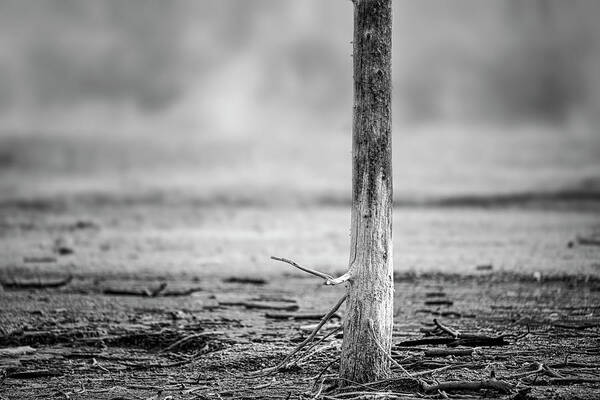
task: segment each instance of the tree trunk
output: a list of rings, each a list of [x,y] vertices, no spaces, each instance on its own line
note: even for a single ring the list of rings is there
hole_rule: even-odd
[[[354,0],[354,94],[353,127],[353,192],[351,226],[351,244],[347,306],[342,350],[340,375],[344,385],[349,381],[361,383],[378,380],[388,376],[390,369],[389,360],[393,323],[392,205],[391,124],[391,61],[392,21],[391,0]]]

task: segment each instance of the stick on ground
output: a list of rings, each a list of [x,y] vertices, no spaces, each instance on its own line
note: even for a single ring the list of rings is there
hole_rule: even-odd
[[[430,385],[422,381],[423,390],[428,393],[440,390],[449,391],[462,390],[477,391],[483,389],[493,389],[503,393],[511,393],[513,390],[513,386],[501,381],[495,380],[487,380],[483,381],[456,381],[442,382]]]
[[[277,371],[284,367],[292,358],[296,354],[303,348],[311,341],[313,340],[316,335],[319,331],[325,324],[337,311],[340,307],[345,301],[348,295],[344,295],[334,306],[322,319],[315,329],[311,333],[306,339],[297,346],[291,353],[287,355],[281,363],[274,367],[268,368],[260,372],[267,374]]]

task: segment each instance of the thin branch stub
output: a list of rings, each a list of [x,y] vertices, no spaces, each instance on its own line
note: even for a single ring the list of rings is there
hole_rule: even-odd
[[[351,279],[351,272],[349,271],[337,278],[335,278],[328,274],[308,267],[302,266],[295,262],[291,260],[281,257],[271,256],[270,258],[274,260],[284,262],[289,264],[303,271],[321,278],[325,280],[324,285],[338,285],[346,282]]]

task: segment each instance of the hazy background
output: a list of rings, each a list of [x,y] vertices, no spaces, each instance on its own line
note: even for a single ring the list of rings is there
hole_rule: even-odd
[[[288,272],[289,268],[268,260],[270,255],[285,256],[330,272],[343,271],[348,255],[350,216],[352,88],[352,3],[348,0],[0,0],[0,274],[130,274],[150,277],[160,274],[259,274]],[[395,271],[475,272],[475,265],[490,264],[498,271],[600,275],[600,246],[580,245],[579,236],[600,238],[600,136],[598,132],[600,97],[599,1],[508,0],[504,1],[456,0],[394,0],[393,81],[394,194],[397,204],[394,220]],[[56,257],[56,263],[30,263],[31,256]]]
[[[86,196],[120,196],[174,198],[185,196],[211,202],[345,202],[349,198],[350,164],[352,3],[347,0],[176,0],[48,0],[44,1],[0,0],[0,192],[3,199]],[[595,193],[600,185],[600,136],[597,131],[600,96],[599,1],[517,0],[493,2],[462,0],[454,2],[394,0],[394,150],[396,198],[408,201],[445,197],[543,193],[565,196]]]

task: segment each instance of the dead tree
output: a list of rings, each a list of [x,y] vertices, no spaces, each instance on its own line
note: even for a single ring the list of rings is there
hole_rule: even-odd
[[[341,385],[351,382],[358,383],[372,382],[387,377],[390,371],[390,357],[393,321],[392,207],[391,122],[391,46],[392,24],[391,0],[354,0],[354,101],[352,134],[353,138],[353,171],[351,225],[351,244],[349,268],[345,274],[337,278],[281,257],[272,257],[323,279],[327,285],[347,284],[347,293],[323,318],[312,334],[278,365],[265,371],[270,372],[283,368],[310,341],[345,300],[347,302],[340,370]]]
[[[354,87],[353,132],[353,166],[350,264],[348,272],[348,292],[341,361],[340,378],[361,383],[384,378],[388,375],[393,323],[392,205],[391,122],[391,84],[392,20],[391,0],[354,0],[354,30],[353,53]]]

